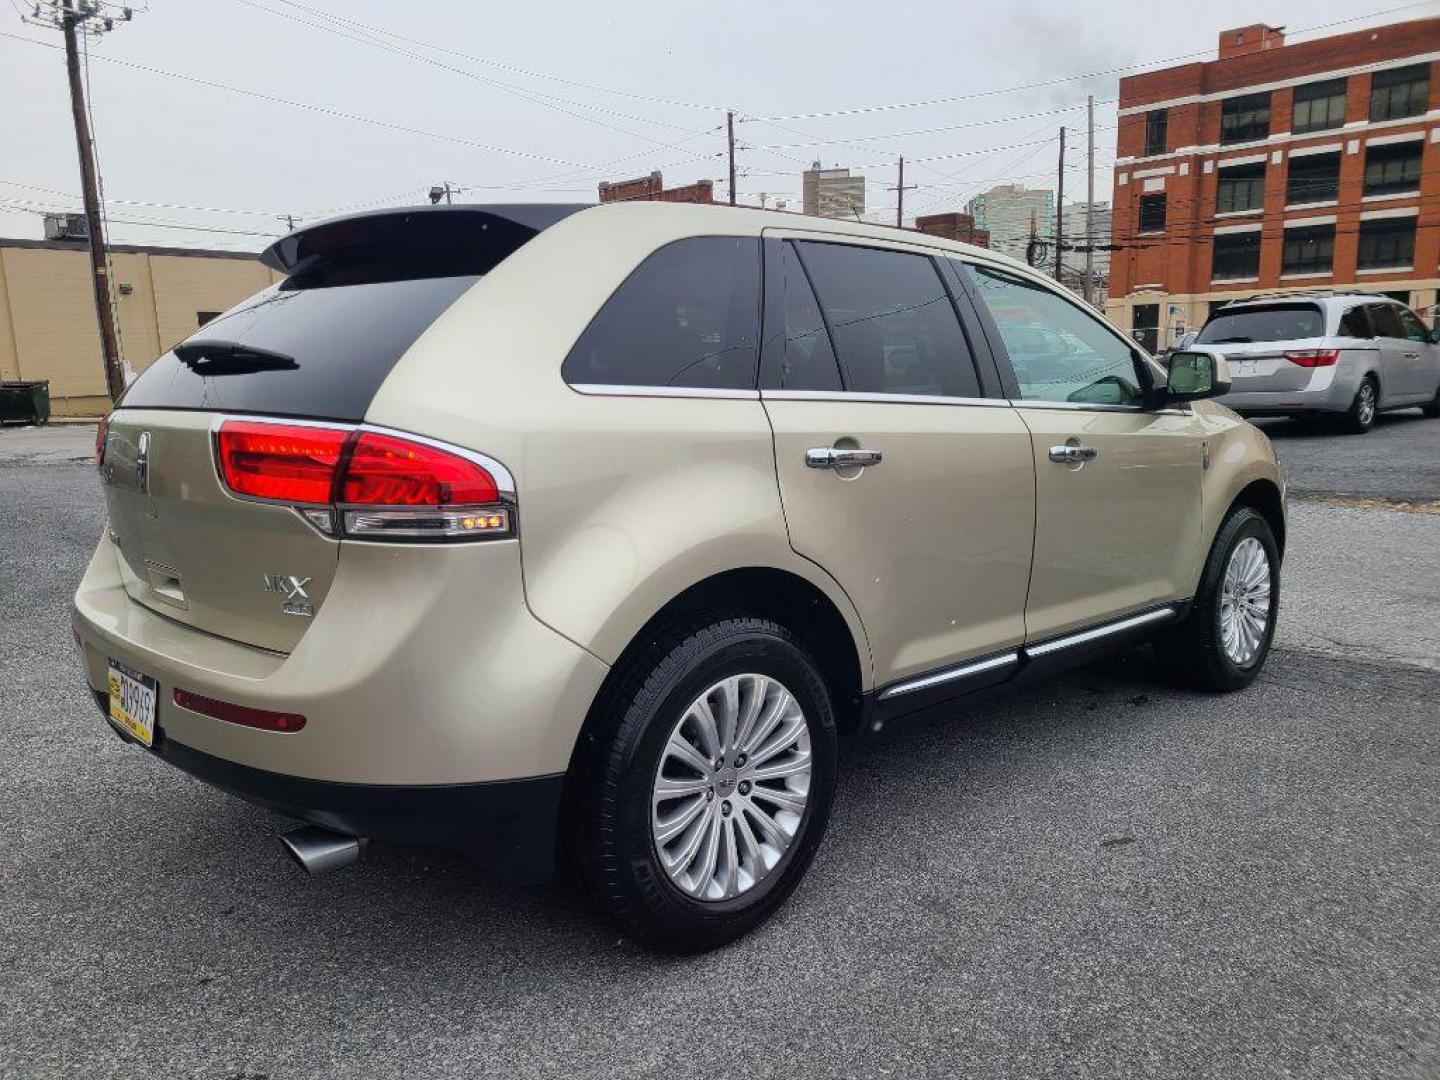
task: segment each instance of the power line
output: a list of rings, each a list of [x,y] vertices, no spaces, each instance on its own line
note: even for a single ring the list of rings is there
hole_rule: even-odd
[[[761,117],[747,117],[750,121],[761,122],[825,119],[937,106],[1010,94],[1099,78],[1152,67],[1156,68],[1199,57],[1213,55],[1213,47],[1159,60],[1140,62],[1079,74],[1005,87],[921,100],[846,108],[842,109]],[[1411,3],[1297,29],[1290,32],[1292,37],[1362,21],[1418,7],[1429,6],[1434,0],[1416,0]]]

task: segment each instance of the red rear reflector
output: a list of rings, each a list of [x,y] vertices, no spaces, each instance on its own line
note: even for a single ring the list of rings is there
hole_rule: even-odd
[[[231,420],[221,424],[216,441],[220,470],[226,485],[237,494],[290,503],[329,504],[342,449],[350,433],[345,430]]]
[[[1311,350],[1291,350],[1284,353],[1285,359],[1299,366],[1310,368],[1333,366],[1338,362],[1339,349],[1313,349]]]
[[[428,445],[364,430],[355,442],[338,487],[336,502],[347,505],[388,506],[424,506],[481,505],[496,502],[499,496],[496,481],[485,468],[461,456]]]
[[[177,688],[173,695],[175,704],[185,709],[227,722],[268,731],[285,732],[297,732],[305,726],[306,720],[303,715],[247,707],[214,699]]]

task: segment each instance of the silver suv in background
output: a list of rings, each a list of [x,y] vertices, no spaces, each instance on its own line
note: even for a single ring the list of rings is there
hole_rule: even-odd
[[[1387,297],[1362,294],[1291,294],[1230,303],[1213,314],[1201,331],[1195,344],[1220,350],[1229,362],[1233,384],[1221,402],[1246,417],[1332,414],[1351,434],[1368,431],[1378,412],[1420,406],[1429,417],[1440,417],[1440,347],[1435,336],[1407,306]]]

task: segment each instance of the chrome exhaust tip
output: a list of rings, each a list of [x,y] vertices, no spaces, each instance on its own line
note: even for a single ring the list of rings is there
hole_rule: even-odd
[[[306,825],[281,835],[280,840],[287,854],[310,875],[317,875],[347,866],[357,861],[366,842],[365,838],[351,836],[313,825]]]

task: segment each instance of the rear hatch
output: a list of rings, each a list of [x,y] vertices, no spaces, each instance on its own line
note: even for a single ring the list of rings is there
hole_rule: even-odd
[[[1324,347],[1325,315],[1319,304],[1308,302],[1275,302],[1218,310],[1203,327],[1194,344],[1217,348],[1229,360],[1234,392],[1280,392],[1302,390],[1309,384],[1314,369],[1286,359],[1286,352],[1314,350]]]
[[[538,231],[579,207],[546,206],[415,210],[341,219],[290,235],[265,253],[264,260],[291,276],[216,319],[154,363],[129,389],[108,423],[101,476],[125,586],[132,599],[172,619],[215,635],[284,653],[297,645],[334,580],[341,544],[308,520],[302,508],[244,499],[228,490],[217,469],[213,434],[226,416],[296,418],[302,425],[353,425],[361,422],[375,394],[403,353],[461,295]]]

